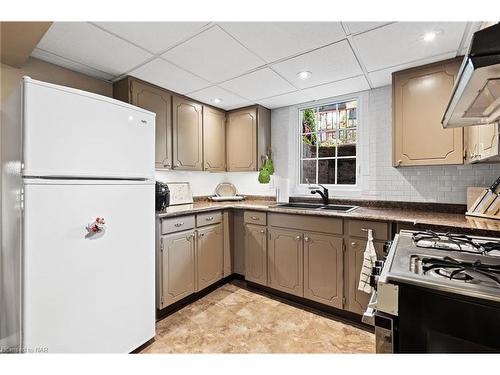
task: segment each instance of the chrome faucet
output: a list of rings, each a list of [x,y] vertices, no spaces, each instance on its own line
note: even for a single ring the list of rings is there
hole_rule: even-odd
[[[311,191],[311,194],[319,194],[322,198],[324,206],[325,204],[326,206],[329,202],[329,193],[328,189],[324,186],[320,184],[317,185],[323,189],[323,191],[316,187],[310,187]]]

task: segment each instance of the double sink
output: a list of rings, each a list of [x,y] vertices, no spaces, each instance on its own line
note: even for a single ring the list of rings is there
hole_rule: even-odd
[[[323,210],[343,212],[347,213],[352,211],[358,208],[358,206],[344,205],[327,204],[327,205],[322,204],[304,203],[282,203],[280,204],[273,205],[269,207],[276,208],[293,209],[316,210]]]

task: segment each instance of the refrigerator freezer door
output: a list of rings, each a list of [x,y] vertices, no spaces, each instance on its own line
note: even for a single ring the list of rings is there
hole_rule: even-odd
[[[141,178],[154,179],[155,114],[113,99],[83,91],[24,78],[23,141],[23,176],[77,177],[98,178]]]
[[[22,344],[25,351],[89,353],[130,352],[152,338],[155,334],[154,193],[154,184],[142,182],[73,181],[25,180],[25,205],[23,242],[23,292]],[[104,219],[105,223],[98,223],[97,232],[92,232],[92,226],[98,217]]]

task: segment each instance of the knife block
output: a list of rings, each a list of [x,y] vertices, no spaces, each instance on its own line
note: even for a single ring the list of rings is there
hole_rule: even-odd
[[[466,215],[471,216],[485,218],[500,220],[500,197],[498,193],[495,193],[496,195],[488,206],[480,209],[476,209],[471,211],[472,207],[478,198],[484,195],[488,188],[469,187],[467,191],[467,210]]]

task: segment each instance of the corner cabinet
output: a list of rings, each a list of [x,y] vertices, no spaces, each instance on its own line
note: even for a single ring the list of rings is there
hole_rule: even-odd
[[[203,111],[203,170],[217,172],[226,170],[226,115],[224,112],[207,106],[203,106]]]
[[[113,85],[113,96],[115,98],[156,113],[155,132],[155,169],[170,169],[172,165],[172,109],[171,105],[172,93],[163,89],[131,77],[127,77]]]
[[[261,166],[263,157],[271,146],[271,140],[270,111],[264,107],[258,106],[254,106],[229,112],[227,122],[226,137],[227,153],[227,171],[257,171]]]
[[[457,76],[461,61],[457,58],[393,73],[393,166],[402,166],[431,165],[463,164],[463,128],[444,129],[441,122]]]
[[[173,155],[173,168],[180,170],[203,170],[203,148],[202,143],[203,139],[202,112],[202,105],[198,103],[179,96],[173,96],[172,103]]]

